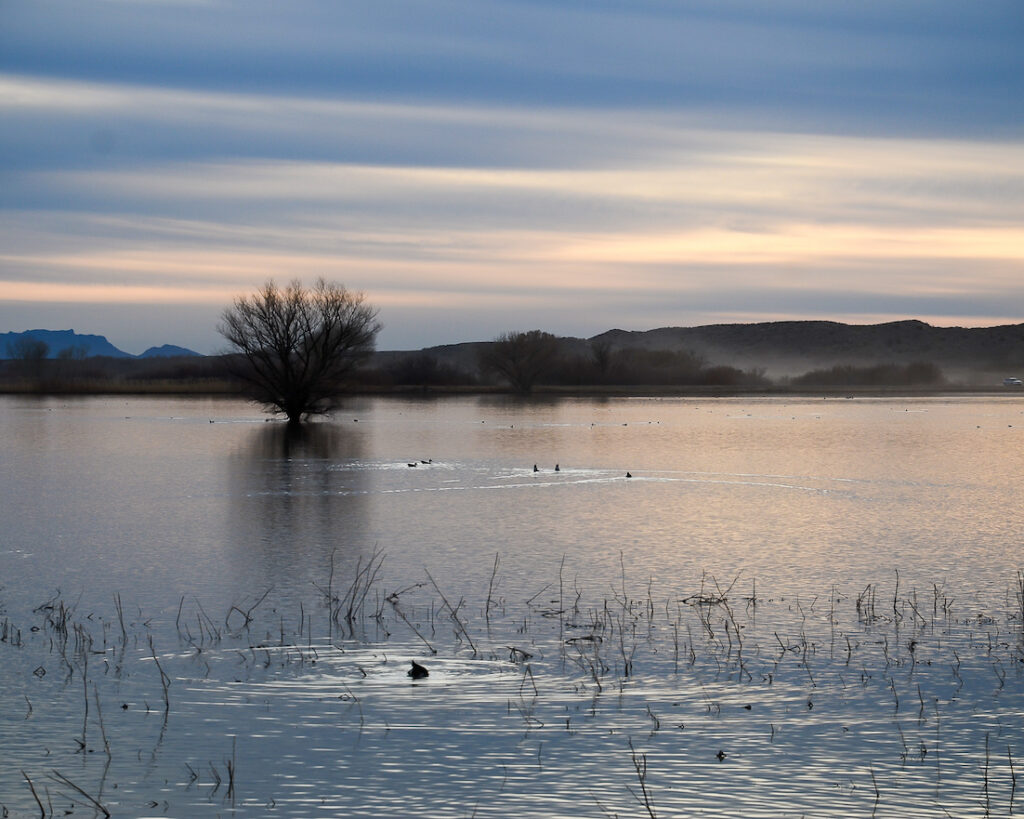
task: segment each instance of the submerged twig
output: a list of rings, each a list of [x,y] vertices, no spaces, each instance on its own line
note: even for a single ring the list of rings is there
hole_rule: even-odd
[[[102,813],[108,819],[111,815],[109,811],[98,801],[84,790],[55,769],[50,775],[52,779],[74,790],[87,800],[94,808]]]

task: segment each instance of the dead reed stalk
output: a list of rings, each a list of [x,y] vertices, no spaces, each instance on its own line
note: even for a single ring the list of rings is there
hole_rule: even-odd
[[[496,552],[493,566],[488,586],[488,592],[485,607],[485,618],[488,628],[490,627],[490,611],[492,606],[492,602],[496,576],[498,571],[499,563],[499,553]]]
[[[647,757],[645,753],[637,753],[630,738],[629,743],[631,754],[631,758],[637,777],[641,792],[639,797],[631,788],[630,791],[637,800],[644,808],[650,819],[657,819],[656,815],[647,786]]]
[[[458,608],[453,607],[440,589],[430,573],[426,572],[428,578],[436,591],[441,598],[444,605],[448,610],[450,618],[457,627],[457,632],[460,632],[472,650],[474,655],[478,654],[477,649],[464,623],[458,616],[458,609],[462,605],[461,601]]]
[[[252,623],[253,619],[252,612],[263,602],[273,589],[272,585],[254,602],[252,606],[245,610],[236,605],[232,605],[229,609],[225,617],[224,622],[225,629],[229,632],[233,630],[231,625],[231,618],[232,614],[237,613],[242,616],[243,621],[240,627],[234,630],[236,633],[246,628]]]
[[[89,794],[84,790],[55,769],[50,775],[53,780],[72,789],[79,794],[107,819],[111,816],[110,812],[96,799]]]
[[[237,736],[232,736],[232,755],[230,760],[225,760],[225,764],[228,772],[228,788],[226,796],[230,799],[231,805],[235,806],[235,776],[237,768],[236,746],[237,742]]]
[[[41,801],[35,788],[34,784],[28,774],[22,769],[20,772],[27,783],[29,787],[30,791],[40,810],[41,819],[46,819],[46,811]]]
[[[399,617],[413,632],[424,644],[433,655],[437,655],[437,651],[412,622],[408,618],[399,607],[397,593],[393,593],[388,599],[392,606],[393,610]]]
[[[164,671],[162,667],[155,651],[152,635],[149,634],[148,641],[152,656],[160,675],[165,705],[165,715],[169,713],[169,691],[170,679]]]

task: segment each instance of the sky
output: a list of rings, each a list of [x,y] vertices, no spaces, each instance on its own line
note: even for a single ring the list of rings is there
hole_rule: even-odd
[[[44,328],[103,334],[128,353],[169,342],[209,354],[226,349],[216,325],[225,306],[269,280],[337,280],[379,309],[381,350],[491,339],[504,331],[534,329],[587,338],[607,330],[800,319],[870,323],[915,318],[946,327],[1024,323],[1024,5],[1018,0],[858,0],[586,0],[0,0],[0,332]]]

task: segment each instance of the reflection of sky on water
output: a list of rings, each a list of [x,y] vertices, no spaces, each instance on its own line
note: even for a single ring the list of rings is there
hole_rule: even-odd
[[[739,572],[789,587],[797,567],[806,580],[875,579],[880,560],[929,582],[933,575],[980,579],[975,564],[996,565],[1012,557],[1017,541],[1010,509],[1017,507],[1014,453],[1023,427],[1014,402],[962,402],[602,400],[524,403],[495,398],[442,401],[355,401],[331,423],[314,425],[301,440],[289,439],[282,424],[267,423],[249,407],[227,402],[131,402],[113,398],[102,402],[22,401],[3,421],[9,432],[6,530],[8,547],[36,557],[59,582],[66,567],[75,577],[159,590],[218,595],[284,583],[298,588],[326,565],[333,549],[341,561],[381,548],[397,576],[424,568],[485,583],[490,561],[479,556],[499,552],[512,564],[553,572],[563,554],[613,574],[622,549],[636,572],[665,581],[707,570],[723,575]]]
[[[236,736],[239,813],[304,815],[559,816],[638,812],[629,744],[648,755],[649,782],[658,814],[869,816],[879,785],[879,816],[899,809],[921,816],[977,813],[984,800],[982,767],[989,742],[992,813],[1008,812],[1011,760],[1024,753],[1021,624],[1011,588],[1020,553],[1011,510],[1018,507],[1016,402],[578,401],[522,403],[468,399],[416,402],[363,399],[298,439],[239,403],[94,400],[75,403],[3,400],[0,433],[12,444],[0,467],[6,504],[0,512],[0,622],[20,629],[22,645],[0,640],[0,738],[18,764],[0,773],[0,793],[14,792],[17,811],[34,811],[18,766],[42,783],[55,767],[131,816],[167,799],[169,814],[213,816],[230,810],[222,782]],[[38,606],[58,588],[93,641],[86,734],[94,754],[75,753],[82,729],[82,653],[62,662]],[[375,548],[386,557],[357,623],[329,628],[323,599],[333,554],[332,591],[343,597]],[[727,589],[736,628],[722,606],[693,606],[693,596]],[[149,636],[171,681],[167,723]],[[412,657],[431,667],[430,678],[414,683],[405,675]],[[99,707],[113,753],[104,779]],[[123,650],[113,594],[123,600],[128,638]],[[590,663],[603,665],[600,691]]]

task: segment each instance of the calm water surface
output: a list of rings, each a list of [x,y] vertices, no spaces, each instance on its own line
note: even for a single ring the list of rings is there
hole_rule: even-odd
[[[608,816],[884,816],[1005,815],[1020,810],[1014,777],[1024,752],[1020,570],[1024,401],[1010,398],[654,400],[359,399],[297,438],[244,402],[133,399],[0,399],[0,804],[13,816],[40,815],[36,797],[55,812],[93,816],[96,801],[118,816]],[[412,658],[429,667],[430,677],[415,682],[406,674]]]

